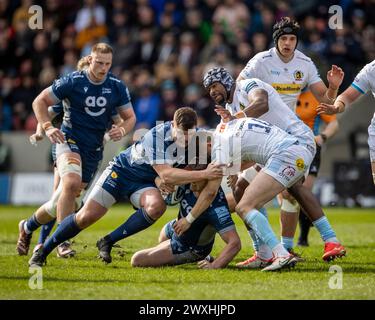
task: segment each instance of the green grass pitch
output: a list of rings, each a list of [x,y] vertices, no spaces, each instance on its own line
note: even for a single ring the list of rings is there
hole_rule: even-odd
[[[49,258],[47,266],[43,270],[43,290],[30,290],[29,285],[30,274],[27,264],[29,257],[20,257],[16,254],[15,247],[18,221],[30,215],[34,208],[22,207],[0,206],[0,299],[176,299],[180,300],[199,299],[375,299],[375,209],[326,209],[326,213],[335,229],[339,238],[347,248],[347,257],[328,264],[321,260],[323,245],[316,230],[312,229],[310,237],[310,248],[296,248],[307,260],[298,264],[294,269],[271,273],[262,273],[257,270],[240,270],[235,267],[235,263],[248,257],[252,250],[251,243],[243,224],[235,215],[234,217],[242,242],[242,250],[225,270],[199,270],[195,264],[151,269],[135,268],[130,267],[130,258],[137,250],[155,245],[161,227],[168,221],[176,216],[176,208],[170,208],[166,214],[150,228],[130,238],[119,242],[123,249],[113,249],[114,262],[107,266],[96,258],[97,252],[95,246],[96,240],[111,231],[126,219],[133,211],[129,205],[119,205],[112,208],[104,218],[76,237],[74,247],[78,253],[75,258],[65,260],[57,258],[54,252]],[[342,289],[329,289],[330,277],[338,274],[329,273],[329,269],[333,264],[342,268]],[[279,233],[277,209],[270,209],[270,219],[275,231]],[[223,241],[217,236],[213,252],[214,257],[223,247]],[[32,249],[38,235],[36,231],[32,243]]]

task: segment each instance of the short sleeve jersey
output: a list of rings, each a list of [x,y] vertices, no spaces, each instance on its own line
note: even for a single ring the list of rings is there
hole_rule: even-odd
[[[351,85],[353,87],[361,93],[364,94],[370,90],[375,98],[375,60],[370,63],[364,66],[362,69],[355,78]],[[375,120],[375,112],[372,121],[374,124]]]
[[[252,58],[241,72],[240,76],[245,79],[252,78],[257,78],[271,85],[280,95],[282,99],[292,111],[295,111],[297,100],[303,88],[307,87],[315,83],[322,81],[315,65],[311,59],[298,50],[295,50],[293,59],[287,63],[283,62],[279,57],[275,48],[271,48],[270,50],[259,53]]]
[[[129,91],[122,81],[118,79],[110,73],[102,83],[95,83],[90,80],[86,71],[77,71],[54,81],[49,90],[56,103],[62,101],[64,112],[63,123],[61,129],[67,138],[74,140],[80,147],[90,150],[96,150],[102,146],[103,136],[112,117],[115,112],[122,108],[126,109],[132,107]]]

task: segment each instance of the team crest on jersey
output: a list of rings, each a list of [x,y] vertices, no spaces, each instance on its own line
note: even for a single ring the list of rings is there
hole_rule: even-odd
[[[117,173],[113,171],[111,174],[111,176],[114,180],[115,179],[118,177]]]
[[[302,158],[298,158],[296,161],[296,165],[299,171],[303,171],[305,168],[304,160]]]
[[[296,81],[302,81],[304,75],[302,71],[298,70],[297,69],[294,73],[294,77]]]
[[[283,171],[279,173],[279,176],[283,178],[287,181],[288,181],[295,176],[296,171],[293,167],[289,166],[288,166],[282,170]]]
[[[240,109],[243,110],[247,107],[242,103],[240,103]]]

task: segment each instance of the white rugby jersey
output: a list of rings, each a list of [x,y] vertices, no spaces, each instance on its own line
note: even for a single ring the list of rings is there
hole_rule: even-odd
[[[250,104],[248,95],[254,90],[261,89],[265,90],[268,94],[268,105],[269,109],[268,112],[259,117],[259,119],[266,121],[280,128],[288,133],[297,137],[300,141],[313,146],[315,145],[313,132],[311,130],[304,122],[297,117],[295,113],[288,108],[274,88],[265,82],[255,78],[251,78],[249,79],[243,80],[236,82],[236,88],[234,92],[232,104],[227,103],[225,107],[233,115],[243,110]]]
[[[350,85],[353,87],[361,93],[364,94],[368,92],[370,90],[375,98],[375,60],[370,63],[364,66],[355,78],[352,84]],[[374,115],[372,119],[372,124],[375,125],[375,112]]]
[[[214,141],[212,155],[212,160],[220,164],[233,164],[235,168],[237,163],[237,169],[229,174],[234,174],[240,171],[240,167],[238,164],[253,161],[262,165],[266,164],[268,160],[272,155],[280,153],[290,146],[294,144],[298,141],[294,136],[288,134],[279,128],[265,121],[253,118],[243,118],[233,120],[228,123],[222,123],[218,125],[214,133]]]
[[[297,101],[302,89],[315,83],[322,81],[315,65],[311,59],[298,50],[295,50],[293,59],[287,63],[286,63],[281,60],[277,53],[276,48],[271,48],[270,50],[258,53],[250,60],[240,74],[241,77],[245,79],[252,78],[257,78],[271,85],[280,95],[283,100],[294,113],[295,111]]]

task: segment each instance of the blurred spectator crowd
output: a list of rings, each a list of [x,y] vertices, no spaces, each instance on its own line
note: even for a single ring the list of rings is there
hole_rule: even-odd
[[[269,1],[249,0],[245,1],[233,0],[119,0],[105,1],[47,0],[43,1],[21,0],[0,0],[0,131],[21,130],[35,130],[36,120],[32,111],[32,101],[41,90],[50,85],[55,78],[74,71],[80,57],[88,54],[93,43],[103,41],[110,43],[115,50],[112,72],[123,80],[129,88],[137,117],[137,127],[151,128],[159,120],[170,120],[177,107],[185,105],[195,108],[199,115],[200,125],[211,127],[217,124],[218,118],[213,112],[212,104],[202,86],[202,75],[207,69],[216,65],[223,65],[236,77],[248,60],[256,54],[273,46],[272,35],[272,25],[283,16],[291,16],[301,24],[301,35],[299,39],[298,48],[314,60],[325,82],[326,72],[332,63],[344,67],[345,77],[343,88],[349,85],[358,70],[365,64],[375,58],[375,2],[371,0],[343,0],[339,1],[321,0],[289,0]],[[335,4],[340,5],[344,12],[342,29],[332,30],[328,27],[329,14],[328,7]],[[43,30],[33,30],[29,28],[29,8],[34,4],[43,7]]]

